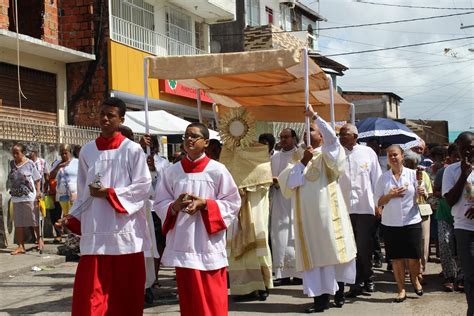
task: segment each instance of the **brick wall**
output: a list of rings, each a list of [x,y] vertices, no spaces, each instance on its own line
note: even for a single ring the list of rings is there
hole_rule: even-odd
[[[381,99],[384,96],[379,94],[370,95],[348,94],[347,94],[343,92],[342,94],[343,98],[350,102],[352,101],[365,100]]]
[[[244,51],[258,50],[271,49],[276,49],[280,48],[287,49],[300,48],[307,47],[307,44],[303,42],[294,36],[289,32],[283,32],[282,29],[271,24],[267,25],[253,27],[249,26],[244,29]]]
[[[59,44],[58,33],[59,33],[58,12],[57,0],[44,0],[44,4],[43,27],[43,31],[42,40],[54,44]]]
[[[9,4],[9,0],[0,0],[0,29],[8,29],[9,27],[9,21],[8,12]]]
[[[67,64],[68,98],[68,123],[83,126],[97,126],[97,116],[102,103],[108,96],[108,45],[109,37],[108,14],[108,1],[104,0],[99,1],[87,0],[61,0],[62,15],[60,24],[60,43],[67,47],[89,53],[95,53],[96,61]]]
[[[94,10],[94,0],[61,0],[61,7],[60,32],[60,45],[73,49],[89,53],[94,53],[94,28],[95,12],[101,12]]]

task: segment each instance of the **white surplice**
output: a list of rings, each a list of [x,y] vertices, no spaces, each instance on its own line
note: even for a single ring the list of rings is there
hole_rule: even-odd
[[[70,211],[70,215],[78,219],[81,224],[81,236],[80,247],[82,255],[119,255],[137,253],[149,250],[151,245],[144,204],[148,196],[151,183],[151,177],[142,148],[137,144],[125,138],[117,149],[99,150],[95,141],[90,142],[82,147],[79,162],[77,185],[78,197]],[[103,187],[110,188],[115,201],[123,209],[123,213],[118,212],[107,198],[91,198],[88,185],[96,180],[98,174]]]
[[[178,212],[175,224],[167,233],[167,242],[162,258],[162,263],[167,266],[186,268],[206,271],[219,269],[228,266],[225,237],[226,229],[234,220],[240,208],[241,200],[237,187],[232,177],[224,165],[214,160],[210,160],[202,171],[198,172],[186,173],[183,168],[183,161],[175,164],[166,169],[160,183],[157,188],[154,206],[154,210],[162,220],[164,232],[170,205],[183,193],[195,195],[208,200],[208,209],[210,205],[209,201],[216,201],[218,214],[213,214],[222,220],[226,227],[211,234],[207,231],[201,212],[191,215],[184,212]],[[198,159],[209,159],[204,156]]]
[[[375,208],[374,195],[376,183],[382,174],[377,155],[371,148],[362,145],[356,144],[352,150],[345,149],[346,157],[345,172],[340,175],[339,182],[348,210],[350,214],[362,214],[375,215]]]
[[[354,283],[356,274],[356,267],[355,263],[356,249],[354,238],[348,212],[337,179],[344,170],[344,152],[334,132],[324,120],[319,117],[316,121],[324,140],[322,148],[316,150],[313,158],[306,167],[298,160],[282,172],[278,178],[283,195],[291,198],[295,216],[295,245],[297,270],[303,272],[303,283],[304,293],[311,297],[327,294],[334,294],[338,289],[337,282]],[[301,152],[299,158],[303,157]]]
[[[273,273],[277,279],[296,276],[301,277],[296,271],[295,246],[295,241],[293,223],[294,219],[291,200],[284,197],[280,189],[274,186],[271,189],[271,211],[270,216],[271,222],[270,231],[272,250]],[[271,158],[272,177],[278,177],[281,172],[290,165],[297,148],[291,149],[293,150],[276,152]]]

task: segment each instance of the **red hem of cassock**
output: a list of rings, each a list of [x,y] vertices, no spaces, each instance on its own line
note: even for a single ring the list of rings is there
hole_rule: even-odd
[[[165,236],[166,236],[169,231],[173,229],[176,223],[177,218],[177,214],[173,215],[172,212],[172,205],[174,204],[170,204],[170,205],[168,208],[167,214],[162,226],[162,235]]]
[[[77,269],[74,284],[72,303],[72,316],[83,316],[92,315],[96,316],[109,315],[126,315],[128,316],[143,315],[145,281],[146,277],[145,273],[144,252],[121,255],[85,255],[81,256]]]
[[[179,296],[180,312],[182,316],[221,316],[228,315],[228,296],[226,268],[208,271],[204,271],[192,269],[176,267],[176,277]]]
[[[125,209],[118,198],[114,189],[115,188],[108,188],[107,191],[107,196],[106,198],[109,203],[114,209],[117,212],[123,214],[128,214],[127,210]]]
[[[207,232],[211,235],[223,230],[228,229],[223,219],[218,205],[215,200],[207,199],[206,201],[207,205],[206,209],[201,211],[201,215]]]

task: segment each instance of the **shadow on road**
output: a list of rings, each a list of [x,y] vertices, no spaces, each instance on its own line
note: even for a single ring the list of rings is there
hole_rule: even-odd
[[[20,315],[40,313],[44,313],[48,314],[52,313],[69,312],[71,311],[72,297],[68,297],[58,300],[39,303],[35,302],[34,304],[24,306],[16,308],[4,308],[0,309],[0,313],[6,313],[10,315]]]

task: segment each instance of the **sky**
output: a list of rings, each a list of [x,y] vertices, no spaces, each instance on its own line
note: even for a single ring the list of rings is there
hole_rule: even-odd
[[[470,39],[369,53],[330,57],[349,67],[344,76],[338,78],[338,85],[345,91],[374,91],[393,92],[403,98],[401,105],[401,118],[415,119],[448,120],[450,131],[474,130],[474,39]],[[474,28],[459,29],[461,24],[474,26],[474,14],[466,15],[412,22],[342,29],[320,30],[319,48],[323,55],[327,55],[450,39],[474,36]],[[470,12],[474,10],[442,10],[410,8],[375,5],[348,0],[320,0],[319,11],[328,21],[319,23],[321,28],[398,20]],[[435,1],[425,0],[365,0],[370,2],[400,5],[423,6],[450,8],[474,8],[474,0],[439,0]],[[313,0],[300,0],[314,10],[318,10],[318,2]]]

